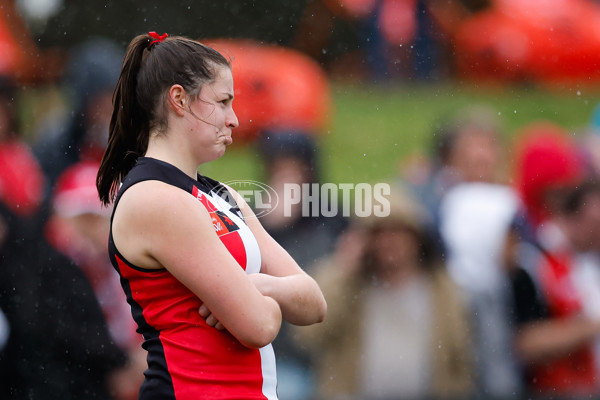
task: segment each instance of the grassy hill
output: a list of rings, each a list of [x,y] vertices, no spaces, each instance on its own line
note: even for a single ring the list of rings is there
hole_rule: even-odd
[[[433,142],[435,129],[445,119],[467,106],[476,104],[489,106],[497,112],[505,132],[507,146],[521,127],[531,122],[544,119],[558,123],[573,133],[588,124],[594,109],[600,100],[600,90],[585,88],[540,89],[531,87],[456,85],[406,85],[398,84],[389,87],[334,85],[332,89],[334,108],[329,129],[319,137],[320,153],[323,180],[330,182],[368,182],[385,181],[397,174],[399,165],[411,154],[417,151],[427,154]],[[262,173],[259,156],[253,146],[233,145],[223,158],[203,167],[202,173],[223,181],[235,179],[261,179]]]

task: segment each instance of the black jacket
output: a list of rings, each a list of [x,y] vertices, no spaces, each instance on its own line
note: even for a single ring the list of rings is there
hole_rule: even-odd
[[[15,223],[14,216],[8,215],[10,233],[0,250],[0,306],[7,318],[10,326],[10,334],[7,344],[0,353],[0,399],[54,400],[83,399],[108,399],[106,380],[108,373],[125,362],[125,356],[111,340],[103,314],[90,284],[80,268],[50,246],[44,238],[29,227],[23,231],[23,223]],[[0,213],[7,221],[7,213]]]

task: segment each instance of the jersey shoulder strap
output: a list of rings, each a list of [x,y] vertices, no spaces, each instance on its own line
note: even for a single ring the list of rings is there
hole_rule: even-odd
[[[123,180],[114,203],[113,213],[121,197],[126,190],[137,183],[148,180],[157,180],[179,188],[193,195],[194,187],[196,187],[207,194],[213,192],[226,199],[230,205],[233,211],[241,215],[239,208],[230,194],[226,187],[219,182],[208,177],[198,174],[196,181],[173,165],[157,159],[146,157],[139,157],[137,163],[129,172]]]

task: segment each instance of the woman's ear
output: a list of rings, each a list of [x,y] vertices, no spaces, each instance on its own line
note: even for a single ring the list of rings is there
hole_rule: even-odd
[[[186,110],[187,104],[187,97],[185,89],[179,84],[174,84],[176,85],[171,86],[168,93],[168,103],[170,108],[179,116],[183,117]]]

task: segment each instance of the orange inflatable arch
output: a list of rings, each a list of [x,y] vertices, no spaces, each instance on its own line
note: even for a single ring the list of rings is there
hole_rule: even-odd
[[[600,83],[600,6],[590,1],[582,0],[495,0],[494,5],[490,10],[477,14],[463,23],[454,34],[457,68],[465,77],[508,80],[530,80],[545,83],[567,83],[571,82]]]
[[[235,132],[236,137],[245,140],[253,140],[263,131],[296,130],[318,135],[325,131],[330,119],[331,105],[331,94],[328,80],[325,73],[317,63],[307,56],[293,49],[272,45],[265,45],[252,40],[240,39],[201,39],[200,41],[216,49],[231,61],[234,80],[235,99],[234,106],[240,125]]]

